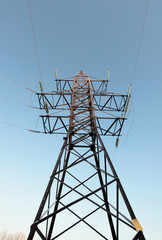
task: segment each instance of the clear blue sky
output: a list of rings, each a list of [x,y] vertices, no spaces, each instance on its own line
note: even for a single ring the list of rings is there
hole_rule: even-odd
[[[34,129],[40,111],[29,108],[28,104],[37,106],[37,98],[24,88],[28,87],[37,90],[39,89],[38,83],[40,79],[37,61],[35,55],[29,16],[26,0],[1,0],[0,5],[0,30],[1,34],[0,41],[0,106],[1,110],[0,123],[0,157],[1,161],[0,176],[0,231],[5,229],[11,232],[21,231],[27,234],[34,218],[54,164],[62,143],[62,137],[37,134],[30,133],[24,129]],[[146,0],[131,1],[127,0],[118,1],[106,0],[99,1],[95,0],[40,0],[30,0],[31,8],[44,88],[50,90],[55,87],[53,69],[57,68],[58,76],[62,78],[72,76],[82,69],[90,76],[106,78],[108,68],[111,68],[111,80],[109,86],[110,91],[122,93],[126,93],[128,85],[132,78],[136,57],[140,31],[143,20]],[[150,0],[149,7],[133,84],[132,94],[133,104],[131,104],[129,118],[124,127],[119,147],[114,154],[115,139],[107,137],[103,139],[135,212],[143,228],[147,240],[161,240],[162,192],[161,188],[162,182],[162,143],[161,139],[162,129],[161,125],[162,113],[161,107],[162,99],[162,13],[162,0]],[[38,121],[38,130],[41,130],[41,121]],[[133,118],[134,118],[130,133],[127,137]],[[114,8],[115,6],[115,20],[113,25]],[[8,124],[19,125],[22,129]],[[111,45],[112,33],[113,26],[113,40]]]

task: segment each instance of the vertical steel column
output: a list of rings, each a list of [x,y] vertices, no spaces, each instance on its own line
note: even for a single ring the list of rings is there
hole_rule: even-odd
[[[133,221],[133,219],[136,219],[136,217],[130,204],[128,199],[122,186],[120,182],[120,180],[118,180],[118,184],[121,194],[126,205],[130,215]],[[112,172],[113,172],[114,176],[118,179],[119,179],[114,167],[107,152],[100,136],[97,131],[97,136],[99,139],[99,141],[104,150],[105,154],[107,159]]]
[[[53,212],[55,213],[58,209],[60,198],[62,191],[63,186],[66,173],[66,169],[68,164],[69,159],[71,150],[71,144],[73,132],[73,120],[75,105],[75,86],[76,78],[74,78],[73,87],[72,102],[70,114],[70,118],[69,123],[70,121],[69,134],[69,147],[67,156],[64,163],[64,169],[60,183],[59,189],[58,191],[56,203]],[[48,235],[47,240],[50,240],[52,235],[52,232],[54,228],[54,224],[56,219],[56,214],[54,214],[52,218],[50,226]]]
[[[69,134],[67,134],[67,137],[65,139],[59,155],[53,171],[48,184],[43,197],[39,208],[33,224],[31,225],[31,229],[28,237],[27,240],[29,240],[33,239],[36,229],[36,224],[35,224],[40,218],[44,207],[47,200],[48,195],[49,195],[52,184],[54,179],[53,177],[55,174],[57,170],[61,160],[61,158],[63,154],[65,147],[67,144],[67,138]]]

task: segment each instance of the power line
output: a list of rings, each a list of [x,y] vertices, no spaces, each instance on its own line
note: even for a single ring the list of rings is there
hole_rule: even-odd
[[[12,126],[18,128],[25,130],[29,131],[28,130],[28,129],[18,125],[11,123],[6,121],[0,120],[0,124],[1,123]]]
[[[118,147],[114,147],[114,150],[112,160],[114,163],[116,154],[117,148]]]
[[[117,4],[116,0],[114,0],[114,6],[113,13],[112,26],[111,37],[110,46],[108,58],[108,69],[110,69],[111,65],[112,51],[113,42],[114,38],[114,33],[116,18],[116,14]]]
[[[81,37],[82,41],[82,67],[84,70],[84,64],[85,50],[84,51],[85,46],[84,33],[84,24],[85,26],[84,19],[84,4],[85,4],[84,0],[82,0],[81,4],[82,2],[81,15],[81,31],[82,39]]]
[[[136,57],[134,66],[132,74],[131,82],[131,86],[132,85],[134,81],[134,77],[136,72],[137,65],[139,57],[139,55],[141,47],[142,40],[144,31],[145,23],[146,23],[146,19],[148,11],[149,5],[150,0],[146,0],[144,12],[144,16],[142,25],[140,33],[139,38],[137,49]]]
[[[135,114],[134,107],[133,100],[131,100],[132,104],[133,114],[130,126],[125,139],[121,146],[122,147],[123,147],[127,140],[132,128],[134,120]],[[131,111],[127,114],[130,115],[128,114],[132,111],[130,110]]]
[[[2,76],[2,78],[15,83],[16,84],[20,85],[21,87],[25,88],[25,85],[23,84],[21,84],[23,83],[18,80],[14,79],[14,78],[9,76],[5,74],[5,75],[1,73],[0,74],[0,79]]]
[[[39,131],[38,131],[25,128],[16,124],[9,122],[1,120],[0,119],[0,123],[14,127],[27,131],[35,133],[44,133]],[[37,127],[36,125],[35,129]]]
[[[49,23],[51,35],[52,42],[54,42],[54,38],[55,40],[54,35],[54,31],[52,18],[51,11],[51,5],[50,0],[48,0],[48,11],[49,15],[48,13],[49,19]],[[52,51],[50,52],[53,52],[53,56],[55,56],[55,51],[53,47],[53,44],[51,44],[51,47]]]
[[[132,90],[132,87],[134,80],[135,75],[137,67],[137,62],[138,64],[139,57],[141,46],[144,30],[145,25],[148,11],[149,5],[150,0],[146,0],[145,5],[143,16],[144,16],[143,19],[139,36],[139,40],[138,42],[136,55],[135,62],[133,69],[132,75],[130,83],[131,88]],[[122,145],[123,146],[127,140],[133,125],[135,113],[134,110],[133,100],[132,102],[133,110],[133,115],[130,127],[128,131],[125,139]],[[131,93],[131,90],[130,91]],[[132,100],[132,97],[131,98]]]
[[[35,52],[35,55],[38,66],[40,80],[42,81],[42,77],[40,64],[38,52],[36,40],[34,29],[34,26],[32,16],[30,4],[29,0],[26,0],[27,2],[28,9],[30,21],[31,21],[32,38],[33,40]]]

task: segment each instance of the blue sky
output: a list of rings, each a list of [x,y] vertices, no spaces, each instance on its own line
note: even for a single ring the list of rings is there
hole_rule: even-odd
[[[62,143],[62,137],[36,134],[27,131],[26,129],[34,129],[39,115],[39,111],[29,108],[28,105],[37,106],[37,98],[24,88],[27,87],[38,90],[40,77],[32,36],[31,25],[26,0],[2,0],[0,4],[0,29],[1,33],[0,42],[0,105],[1,109],[0,126],[1,137],[0,144],[1,165],[0,172],[1,179],[0,184],[1,193],[0,200],[0,230],[6,229],[10,232],[21,231],[27,233],[34,218],[43,193]],[[110,92],[126,93],[128,86],[132,79],[132,74],[135,64],[140,31],[143,20],[146,1],[142,0],[131,1],[127,0],[120,1],[104,0],[100,1],[94,0],[74,0],[64,1],[54,0],[30,1],[44,90],[50,90],[54,88],[54,74],[52,70],[56,68],[60,78],[76,75],[82,68],[88,75],[106,79],[108,67],[111,71],[111,75],[109,87]],[[115,139],[107,137],[103,139],[109,153],[113,160],[116,169],[137,217],[141,223],[147,240],[155,239],[161,240],[161,217],[162,211],[161,207],[162,197],[161,187],[162,181],[162,165],[161,161],[162,153],[161,135],[162,131],[161,122],[162,115],[161,106],[162,99],[161,95],[162,83],[162,30],[161,26],[162,20],[162,2],[158,0],[150,0],[141,46],[132,88],[132,100],[128,119],[124,126],[118,149],[114,152]],[[42,130],[40,121],[38,121],[38,130]],[[114,23],[112,22],[115,11]],[[113,42],[111,42],[113,30]]]

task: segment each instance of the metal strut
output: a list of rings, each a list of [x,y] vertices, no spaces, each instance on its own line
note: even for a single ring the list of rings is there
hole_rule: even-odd
[[[29,233],[28,240],[37,239],[49,240],[60,239],[64,239],[68,240],[76,239],[77,234],[84,238],[90,234],[96,235],[98,239],[107,239],[119,240],[119,234],[120,224],[124,224],[130,231],[136,231],[137,233],[133,240],[145,240],[142,229],[135,215],[117,174],[104,145],[100,135],[110,135],[119,137],[121,133],[122,128],[125,118],[119,116],[119,113],[124,111],[128,96],[110,93],[107,92],[107,80],[92,80],[82,70],[71,80],[56,80],[57,90],[49,93],[37,93],[39,102],[40,109],[45,109],[51,111],[58,109],[65,109],[65,115],[57,115],[46,114],[41,116],[43,122],[44,132],[52,134],[67,132],[66,136],[49,181],[36,216]],[[99,210],[102,215],[102,223],[95,225],[96,214]],[[127,210],[127,216],[124,215],[120,206],[121,199]],[[99,112],[99,116],[95,116],[95,112]],[[111,120],[109,124],[104,120]],[[109,115],[103,115],[106,111]],[[74,234],[70,235],[72,229]],[[85,231],[82,230],[85,225]]]

